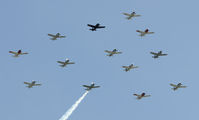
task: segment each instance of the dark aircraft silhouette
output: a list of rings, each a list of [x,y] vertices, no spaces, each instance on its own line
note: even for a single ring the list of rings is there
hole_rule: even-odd
[[[60,61],[56,61],[62,65],[59,66],[64,67],[69,64],[76,64],[74,62],[70,62],[69,58],[68,60],[67,58],[64,62]]]
[[[109,57],[114,55],[115,54],[121,54],[123,52],[118,52],[118,50],[116,49],[111,50],[113,51],[105,50],[106,53],[110,53],[106,55],[109,56]]]
[[[135,65],[131,64],[128,66],[121,66],[126,69],[123,70],[126,71],[126,72],[132,69],[137,68],[139,67],[137,66],[133,66]]]
[[[93,81],[90,86],[86,85],[84,85],[82,86],[87,88],[85,90],[89,91],[93,88],[99,88],[101,86],[95,86],[95,83]]]
[[[27,53],[22,53],[22,51],[20,50],[16,51],[18,52],[10,51],[8,52],[14,54],[13,58],[14,57],[18,57],[20,55],[29,54]]]
[[[96,31],[96,29],[103,28],[105,28],[105,26],[100,26],[100,24],[98,23],[95,25],[88,24],[86,25],[92,28],[88,30],[92,30],[90,31]]]
[[[29,85],[26,87],[31,88],[34,86],[40,86],[42,84],[36,84],[35,85],[36,81],[32,81],[31,83],[25,82],[23,83]]]
[[[188,86],[183,86],[181,85],[183,84],[179,83],[176,85],[171,83],[170,85],[174,88],[171,88],[175,91],[176,90],[179,88],[186,88]]]
[[[139,95],[138,94],[134,94],[132,95],[137,96],[138,101],[139,100],[144,97],[150,97],[152,95],[147,95],[144,93],[143,93]]]
[[[157,52],[159,53],[151,52],[149,52],[155,56],[151,56],[154,58],[158,58],[160,56],[167,56],[169,54],[162,54],[162,51]]]

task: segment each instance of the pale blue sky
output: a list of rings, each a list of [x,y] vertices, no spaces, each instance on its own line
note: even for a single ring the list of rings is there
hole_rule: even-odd
[[[82,84],[89,84],[93,81],[102,88],[92,90],[86,97],[69,119],[70,120],[166,120],[198,120],[198,114],[199,102],[198,87],[198,63],[199,59],[198,54],[198,23],[199,19],[198,14],[199,9],[197,0],[165,0],[163,1],[157,0],[55,0],[1,0],[0,7],[1,20],[0,24],[1,38],[1,45],[0,49],[1,53],[0,72],[1,83],[0,92],[0,120],[58,120],[75,102],[85,92]],[[56,61],[68,58],[76,63],[65,68],[61,68]],[[128,21],[122,13],[124,12],[131,13],[133,10],[143,16]],[[68,37],[55,41],[51,41],[47,35],[48,33],[55,34],[58,32]],[[142,38],[136,33],[136,29],[143,30],[147,28],[156,34],[146,36]],[[93,24],[99,23],[107,28],[91,32],[87,26],[88,23]],[[16,51],[19,49],[30,54],[14,58],[7,52],[11,50]],[[111,57],[107,57],[103,50],[111,50],[115,48],[124,53]],[[189,88],[172,91],[169,83],[177,83],[180,82]],[[33,80],[37,81],[43,85],[29,89],[22,83],[25,81],[30,82]],[[156,52],[160,50],[169,55],[158,59],[153,59],[150,51]],[[132,64],[132,63],[140,67],[129,72],[124,72],[121,66]],[[138,100],[131,94],[144,92],[151,95],[151,97]]]

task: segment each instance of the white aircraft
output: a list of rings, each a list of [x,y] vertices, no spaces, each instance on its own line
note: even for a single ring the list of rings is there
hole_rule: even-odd
[[[89,91],[90,90],[93,88],[99,88],[101,86],[95,86],[95,83],[93,81],[90,86],[86,85],[84,85],[82,86],[87,88],[85,90]]]
[[[142,15],[136,15],[135,11],[134,13],[133,11],[131,14],[126,13],[122,13],[128,17],[125,18],[129,20],[134,17],[138,17]]]
[[[137,66],[135,66],[132,64],[128,66],[121,66],[126,69],[123,70],[126,71],[126,72],[132,69],[137,68],[139,67]]]
[[[169,54],[163,54],[162,51],[157,52],[159,53],[151,52],[150,53],[154,55],[153,58],[158,58],[160,56],[167,56]]]
[[[76,64],[74,62],[70,62],[69,58],[68,60],[67,58],[64,62],[60,61],[56,61],[62,65],[59,66],[64,67],[69,64]]]
[[[154,32],[149,32],[149,29],[144,30],[146,31],[137,30],[135,31],[140,33],[139,37],[140,35],[141,37],[146,35],[147,34],[154,34]]]
[[[180,83],[176,84],[178,85],[173,84],[169,84],[174,87],[172,88],[174,91],[178,89],[179,88],[186,88],[188,86],[182,86],[182,84]]]
[[[113,56],[115,54],[121,54],[123,52],[117,52],[117,49],[113,49],[112,51],[106,50],[104,51],[110,54],[107,54],[107,56]]]
[[[140,94],[141,95],[137,94],[134,94],[132,95],[137,96],[138,101],[139,100],[144,97],[150,97],[152,95],[147,95],[144,93]]]
[[[18,57],[20,55],[29,54],[27,53],[22,53],[22,51],[20,50],[16,51],[18,52],[10,51],[8,52],[14,54],[13,58],[14,57]]]
[[[52,37],[51,40],[57,40],[57,38],[65,38],[67,36],[61,36],[60,33],[55,34],[57,35],[49,34],[47,35]]]
[[[34,86],[40,86],[42,84],[36,84],[35,85],[36,81],[32,81],[31,83],[25,82],[23,83],[29,85],[25,87],[32,88]]]

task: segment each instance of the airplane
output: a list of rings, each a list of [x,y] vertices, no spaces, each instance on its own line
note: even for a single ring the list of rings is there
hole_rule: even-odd
[[[31,83],[25,82],[23,83],[29,85],[25,87],[32,88],[34,86],[40,86],[42,84],[36,84],[35,85],[36,81],[32,81]]]
[[[121,66],[126,69],[123,70],[126,71],[126,72],[132,69],[137,68],[139,67],[137,66],[135,66],[132,64],[128,66]]]
[[[167,56],[169,54],[162,54],[162,51],[157,52],[159,53],[151,52],[149,52],[155,56],[151,56],[154,58],[158,58],[160,56]]]
[[[57,40],[57,38],[65,38],[67,36],[60,36],[60,33],[55,34],[57,35],[49,34],[47,35],[52,37],[51,40]]]
[[[136,13],[134,12],[130,13],[132,14],[126,13],[122,13],[128,17],[125,18],[129,20],[134,17],[138,17],[142,15],[136,15]]]
[[[107,54],[107,56],[113,56],[115,54],[121,54],[123,52],[117,52],[117,49],[113,49],[112,51],[106,50],[104,51],[110,54]]]
[[[64,67],[69,64],[76,64],[74,62],[70,62],[69,58],[68,60],[67,58],[64,62],[60,61],[56,61],[61,64],[63,64],[59,66]]]
[[[18,57],[20,55],[29,54],[25,52],[26,53],[22,53],[22,51],[20,50],[16,51],[18,52],[10,51],[8,52],[14,54],[13,58],[14,57]]]
[[[94,88],[99,88],[101,86],[95,86],[95,83],[93,81],[90,86],[86,85],[84,85],[82,86],[87,88],[85,90],[89,91]]]
[[[155,32],[149,32],[149,29],[144,30],[146,31],[137,30],[135,31],[140,33],[139,37],[140,35],[141,37],[146,35],[147,34],[153,34]]]
[[[100,26],[100,24],[98,23],[95,25],[88,24],[86,25],[92,28],[88,30],[92,30],[90,31],[96,31],[96,29],[103,28],[105,28],[105,26]]]
[[[173,84],[169,84],[174,87],[172,88],[174,91],[178,89],[179,88],[186,88],[188,86],[182,86],[182,84],[180,83],[176,84],[178,85]]]
[[[137,96],[138,101],[139,100],[144,97],[150,97],[152,95],[147,95],[144,93],[143,93],[139,95],[138,94],[134,94],[132,95]]]

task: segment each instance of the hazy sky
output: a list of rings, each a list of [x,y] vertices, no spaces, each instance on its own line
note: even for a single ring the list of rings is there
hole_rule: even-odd
[[[161,120],[198,120],[199,97],[198,93],[199,89],[198,72],[199,62],[198,51],[198,27],[199,15],[198,0],[131,0],[1,0],[0,7],[1,20],[0,24],[1,38],[0,49],[1,53],[0,72],[1,85],[0,90],[0,120],[58,120],[75,102],[85,91],[82,85],[94,82],[102,87],[96,89],[92,89],[69,119],[72,120]],[[48,33],[55,34],[59,32],[67,37],[53,42],[49,38]],[[180,89],[174,92],[168,84],[172,83],[176,84],[180,82],[188,87],[185,89]],[[133,11],[143,16],[130,20],[125,19],[123,12],[131,13]],[[96,31],[90,31],[87,24],[96,24],[97,22],[107,27]],[[145,30],[146,28],[156,33],[141,38],[135,30]],[[9,52],[11,50],[16,51],[20,49],[30,54],[14,58]],[[63,61],[68,58],[76,64],[70,65],[62,69],[56,61]],[[43,85],[29,89],[22,83],[25,81],[30,82],[34,80]],[[161,50],[169,55],[156,59],[152,59],[151,51],[157,52]],[[111,50],[115,48],[124,53],[110,57],[106,56],[105,50]],[[140,68],[127,72],[123,71],[121,66],[130,64],[134,64]],[[138,101],[133,94],[144,92],[152,96]]]

